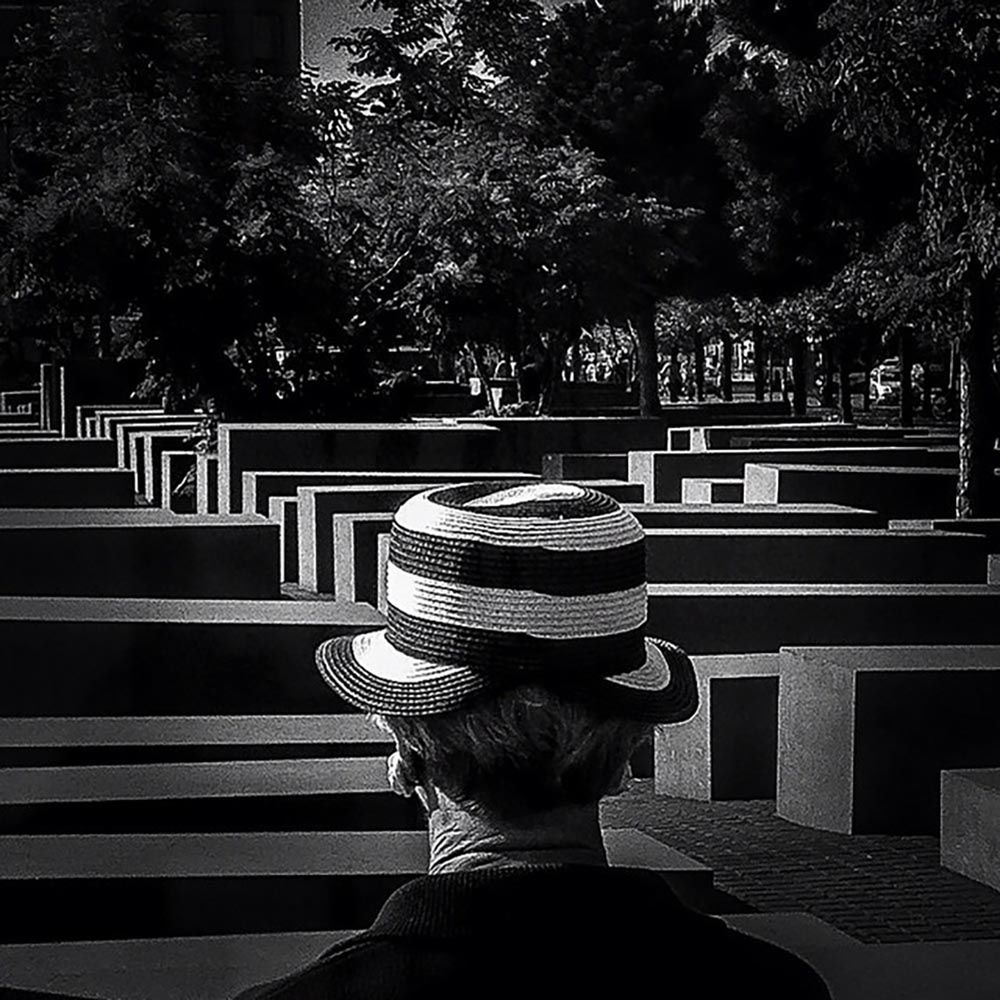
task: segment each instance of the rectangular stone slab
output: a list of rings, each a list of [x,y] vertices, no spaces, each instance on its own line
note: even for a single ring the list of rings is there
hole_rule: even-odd
[[[818,448],[855,446],[862,447],[906,446],[927,447],[957,447],[957,441],[953,435],[926,435],[912,437],[871,433],[859,436],[850,436],[846,435],[800,439],[793,436],[781,437],[773,435],[759,436],[749,433],[745,436],[738,436],[731,439],[730,447],[737,450],[770,449],[784,449],[797,448],[803,450]]]
[[[953,469],[942,467],[889,468],[876,466],[860,467],[850,464],[834,466],[753,463],[746,466],[744,494],[747,501],[760,503],[805,502],[833,502],[879,510],[891,519],[941,516],[954,510],[957,475]]]
[[[121,508],[134,506],[135,498],[131,473],[127,470],[103,468],[10,469],[0,468],[0,508],[53,508],[112,507]]]
[[[810,438],[819,436],[850,437],[856,436],[858,432],[856,425],[813,421],[803,422],[801,417],[776,417],[772,420],[731,424],[673,426],[668,428],[666,448],[671,451],[703,451],[717,449],[731,449],[733,440],[740,435],[753,434],[763,438],[771,436],[793,437],[798,441],[807,442]],[[902,437],[902,432],[889,430],[889,435]]]
[[[82,437],[90,436],[88,422],[96,420],[103,413],[143,413],[164,412],[162,406],[144,403],[102,404],[87,403],[76,406],[77,436]]]
[[[331,832],[44,837],[0,837],[0,885],[8,905],[0,915],[0,939],[9,942],[95,940],[122,937],[280,932],[368,926],[390,891],[427,870],[427,837],[425,831]],[[685,898],[711,892],[711,870],[634,830],[605,830],[605,842],[611,864],[657,871]],[[113,905],[97,910],[82,904],[87,894],[96,893]],[[24,906],[31,893],[39,906]]]
[[[142,413],[138,414],[120,413],[103,414],[100,419],[100,438],[110,438],[115,444],[118,463],[123,466],[128,465],[128,444],[123,435],[122,427],[136,428],[144,426],[165,426],[196,427],[202,418],[197,415],[187,414]]]
[[[5,767],[0,770],[0,835],[35,836],[97,834],[165,834],[380,830],[426,830],[426,818],[418,800],[399,797],[388,788],[385,755],[377,757],[337,756],[84,765]]]
[[[941,810],[940,835],[941,865],[951,870],[1000,891],[1000,866],[996,863],[1000,854],[1000,768],[942,770],[940,778]]]
[[[1000,728],[996,724],[996,706],[1000,697],[1000,646],[881,647],[877,648],[783,648],[779,692],[777,815],[809,827],[844,833],[931,835],[938,833],[940,818],[940,771],[950,768],[988,766],[1000,758]]]
[[[106,516],[101,523],[89,523],[78,517],[73,524],[65,522],[12,523],[11,519],[0,518],[0,564],[9,570],[0,575],[0,593],[25,596],[162,597],[253,599],[275,599],[281,595],[277,570],[279,535],[278,527],[259,517],[201,518],[194,516],[169,520],[148,519],[131,522]]]
[[[692,657],[700,694],[697,713],[685,723],[656,727],[654,743],[654,777],[657,794],[701,800],[768,798],[774,797],[776,769],[776,729],[779,658],[777,652]]]
[[[667,528],[876,528],[886,527],[887,519],[881,513],[831,504],[737,504],[687,505],[678,503],[650,504],[625,504],[625,506],[646,529]]]
[[[107,441],[47,439],[31,440],[1,439],[0,444],[0,468],[9,469],[88,468],[114,468],[116,463],[114,446]]]
[[[22,408],[27,408],[35,412],[39,410],[40,393],[37,388],[26,390],[8,390],[0,393],[0,412],[22,412]]]
[[[559,453],[543,455],[541,469],[542,479],[554,481],[574,481],[578,479],[603,479],[628,480],[628,457],[626,452],[597,454],[591,453]]]
[[[180,514],[194,514],[196,507],[196,498],[193,492],[187,496],[182,496],[177,493],[179,487],[196,468],[196,454],[192,451],[178,451],[164,450],[160,456],[160,473],[161,491],[160,504],[164,509]]]
[[[646,572],[650,582],[788,583],[801,582],[832,583],[987,583],[987,548],[980,536],[928,531],[886,531],[881,529],[769,528],[684,528],[676,529],[646,529]]]
[[[691,654],[774,652],[786,645],[820,645],[1000,643],[1000,589],[984,585],[852,584],[701,584],[652,584],[649,588],[649,634],[675,641]]]
[[[154,505],[161,506],[163,495],[162,454],[169,449],[190,448],[192,456],[194,452],[194,442],[189,443],[191,435],[183,430],[169,430],[158,432],[144,432],[136,436],[137,447],[141,446],[144,453],[143,465],[145,474],[143,494]]]
[[[378,540],[380,536],[389,533],[393,519],[391,513],[336,514],[333,518],[334,594],[338,599],[364,602],[376,605],[378,598]]]
[[[218,455],[198,452],[196,459],[196,509],[199,514],[212,514],[219,513],[218,501],[219,497],[218,479],[219,471]]]
[[[1000,518],[988,518],[950,519],[934,519],[931,524],[934,530],[967,533],[973,533],[983,536],[991,553],[1000,553]]]
[[[632,449],[663,448],[665,441],[665,417],[551,416],[547,417],[521,417],[477,418],[482,423],[497,428],[502,437],[495,468],[522,469],[537,473],[542,469],[543,455],[559,453],[595,453],[624,452]]]
[[[743,480],[731,478],[684,478],[682,482],[681,503],[686,504],[690,503],[705,504],[725,503],[732,504],[741,504],[743,500]]]
[[[339,513],[364,512],[393,512],[406,500],[438,484],[432,481],[420,483],[322,487],[300,487],[297,492],[298,514],[297,524],[298,534],[297,548],[298,582],[305,590],[315,593],[333,593],[333,515]]]
[[[415,472],[394,472],[355,470],[325,471],[267,471],[254,470],[243,473],[242,508],[244,512],[254,512],[268,516],[270,499],[276,496],[294,496],[299,487],[316,486],[354,486],[422,482],[459,483],[476,481],[486,475],[490,480],[521,482],[537,479],[534,475],[515,472],[491,472],[487,474],[434,470]]]
[[[483,424],[421,423],[403,424],[220,424],[218,432],[219,478],[219,511],[224,512],[238,510],[242,499],[242,474],[252,470],[325,470],[418,471],[425,469],[474,473],[505,467],[496,463],[500,432]]]
[[[199,424],[191,418],[170,420],[162,417],[160,420],[142,421],[136,423],[124,422],[115,424],[115,433],[119,456],[119,464],[132,469],[136,475],[136,493],[143,493],[145,480],[144,453],[139,444],[137,436],[142,432],[175,429],[194,432]]]
[[[4,716],[216,715],[274,713],[307,714],[348,710],[321,678],[314,661],[315,648],[328,637],[378,629],[384,621],[370,606],[343,602],[184,600],[104,598],[30,598],[0,597],[0,646],[4,651]]]
[[[279,525],[280,537],[279,575],[282,583],[297,584],[299,577],[298,542],[298,497],[272,497],[269,502],[269,520]]]
[[[878,448],[834,448],[809,450],[807,460],[802,450],[715,450],[700,452],[629,452],[629,480],[644,484],[644,502],[680,502],[683,478],[745,478],[744,470],[747,465],[805,464],[828,466],[946,467],[957,463],[957,451],[903,447],[882,447]],[[745,490],[744,501],[749,502],[774,502],[753,496]],[[810,502],[839,502],[835,498],[823,497]],[[865,503],[849,505],[866,507]]]

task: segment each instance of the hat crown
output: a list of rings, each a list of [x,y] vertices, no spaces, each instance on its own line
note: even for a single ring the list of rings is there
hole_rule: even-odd
[[[558,669],[560,657],[572,656],[574,670],[620,672],[625,663],[643,662],[646,601],[644,534],[636,519],[611,498],[595,490],[565,483],[531,483],[513,487],[506,483],[477,483],[435,488],[408,500],[397,512],[391,533],[387,570],[388,642],[413,656],[488,670]]]

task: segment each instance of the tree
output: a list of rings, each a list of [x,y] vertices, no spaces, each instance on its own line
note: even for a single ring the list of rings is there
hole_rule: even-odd
[[[331,369],[330,339],[336,341],[339,283],[322,230],[313,217],[304,191],[321,154],[322,95],[297,82],[228,72],[181,15],[166,13],[156,0],[87,0],[55,8],[37,19],[4,72],[0,117],[12,124],[10,174],[0,196],[0,219],[7,234],[0,252],[7,281],[0,294],[11,302],[38,301],[51,318],[87,325],[95,315],[106,333],[112,316],[131,316],[128,352],[149,360],[150,389],[170,386],[185,399],[212,398],[227,415],[250,409],[257,413],[297,406],[305,384],[302,357],[321,354]]]
[[[787,103],[803,114],[827,114],[836,133],[857,147],[862,158],[889,157],[907,165],[915,178],[917,199],[905,219],[917,225],[923,253],[910,273],[932,273],[948,294],[957,289],[963,300],[964,319],[958,339],[961,374],[960,462],[957,510],[962,517],[991,510],[997,417],[994,338],[1000,270],[1000,160],[996,155],[998,128],[995,109],[1000,92],[997,17],[992,5],[978,0],[945,0],[930,5],[916,0],[840,0],[808,6],[805,32],[815,39],[812,46],[801,50],[780,41],[783,89]],[[761,38],[773,29],[785,6],[748,0],[726,0],[735,22],[755,25]]]
[[[679,250],[667,268],[657,252],[647,259],[633,254],[633,263],[646,289],[631,315],[637,341],[641,413],[658,411],[656,332],[657,301],[671,295],[714,294],[717,276],[731,263],[724,227],[718,217],[722,179],[714,148],[703,135],[703,120],[715,96],[715,81],[708,64],[711,19],[685,10],[669,8],[653,0],[611,0],[601,3],[591,1],[562,8],[549,29],[541,80],[536,92],[534,115],[542,131],[592,151],[622,197],[653,200],[674,210],[670,236]]]

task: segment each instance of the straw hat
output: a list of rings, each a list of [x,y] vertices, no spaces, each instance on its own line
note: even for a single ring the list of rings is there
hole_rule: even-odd
[[[540,683],[568,697],[597,703],[610,713],[649,722],[679,722],[691,717],[697,708],[697,689],[690,659],[676,645],[645,637],[647,610],[644,532],[635,518],[610,497],[594,490],[563,483],[507,484],[494,482],[436,487],[406,501],[396,513],[390,536],[387,585],[387,629],[328,640],[317,649],[316,660],[323,677],[340,696],[358,708],[387,715],[430,715],[452,710],[485,693],[524,683]]]

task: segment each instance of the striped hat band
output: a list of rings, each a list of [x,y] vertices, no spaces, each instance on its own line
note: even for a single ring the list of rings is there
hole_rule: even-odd
[[[482,483],[435,490],[414,498],[398,510],[389,543],[386,589],[388,607],[386,641],[401,652],[418,659],[498,673],[572,670],[575,676],[636,668],[645,661],[644,627],[647,613],[644,536],[636,521],[611,499],[589,489],[557,483],[508,487]]]

